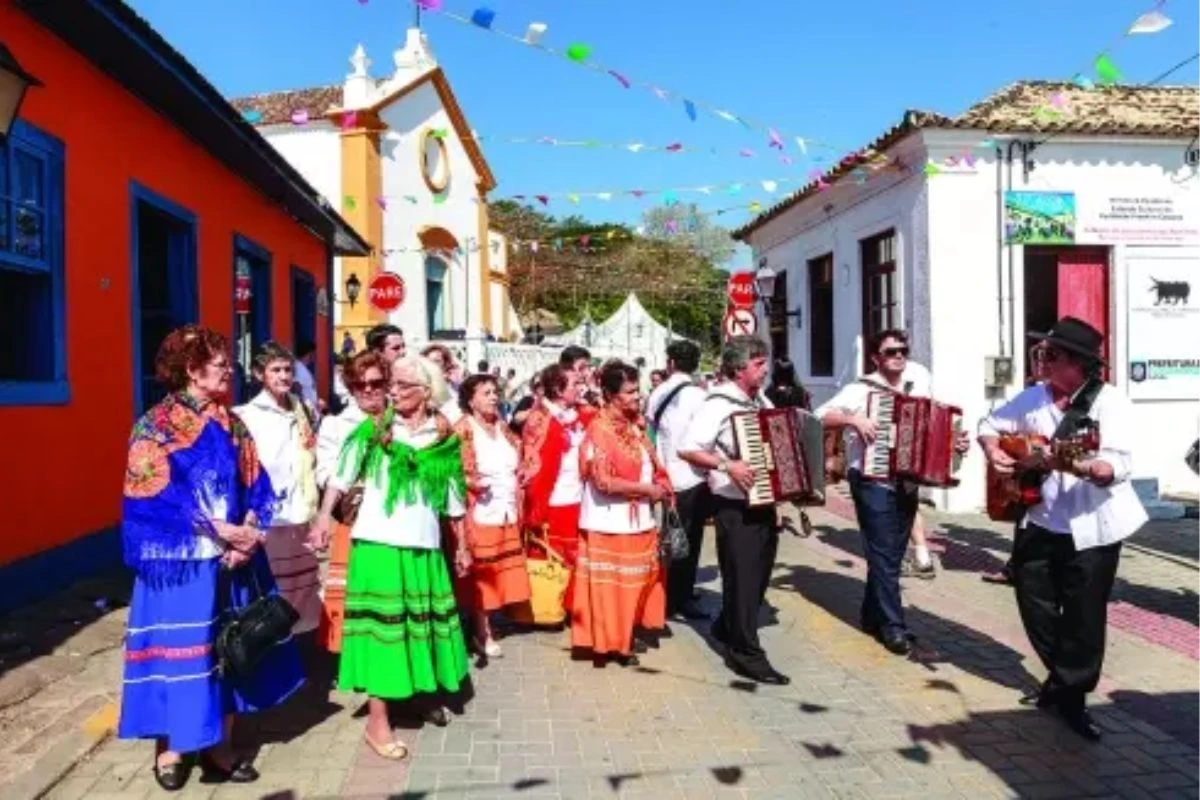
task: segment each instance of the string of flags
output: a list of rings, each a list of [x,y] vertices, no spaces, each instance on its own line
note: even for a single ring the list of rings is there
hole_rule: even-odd
[[[556,56],[561,56],[574,64],[607,76],[623,89],[630,90],[636,88],[650,91],[657,99],[669,103],[676,103],[691,122],[697,122],[700,111],[764,136],[767,148],[785,152],[789,145],[784,136],[791,140],[800,155],[807,155],[810,145],[844,152],[847,148],[817,139],[785,133],[782,129],[753,118],[737,114],[711,103],[635,77],[593,58],[593,46],[584,42],[573,42],[560,49],[542,43],[549,26],[542,22],[531,22],[522,35],[495,27],[496,12],[488,7],[478,7],[469,17],[445,10],[443,0],[407,0],[412,4],[428,12],[437,14],[452,21],[494,34],[504,39]]]

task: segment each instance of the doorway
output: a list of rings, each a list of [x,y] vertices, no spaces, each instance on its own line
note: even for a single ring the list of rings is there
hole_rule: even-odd
[[[293,267],[291,272],[292,324],[292,350],[298,354],[301,347],[311,345],[315,346],[317,334],[317,297],[315,281],[311,274],[297,267]]]
[[[1061,247],[1026,247],[1024,255],[1024,320],[1026,333],[1047,331],[1059,318],[1073,316],[1087,322],[1103,334],[1102,357],[1111,364],[1110,277],[1110,250],[1104,247],[1065,246]],[[1024,375],[1030,376],[1029,348],[1025,347],[1020,355],[1024,360]],[[1110,370],[1105,366],[1104,379],[1110,381]]]
[[[253,357],[261,345],[271,339],[271,257],[268,251],[245,237],[235,234],[233,280],[243,270],[249,274],[251,295],[248,314],[235,314],[234,325],[234,349],[235,361],[234,402],[244,402],[250,398],[254,390],[251,367]]]
[[[133,333],[134,413],[136,417],[165,397],[167,391],[155,378],[155,361],[160,344],[169,332],[180,326],[198,321],[195,217],[191,212],[137,185],[132,188],[131,237]]]

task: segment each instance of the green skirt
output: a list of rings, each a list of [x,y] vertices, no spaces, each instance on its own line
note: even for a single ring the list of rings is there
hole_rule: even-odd
[[[410,549],[357,540],[352,546],[348,570],[343,639],[339,672],[339,688],[385,699],[402,700],[421,692],[457,691],[468,673],[469,661],[446,560],[441,550]]]

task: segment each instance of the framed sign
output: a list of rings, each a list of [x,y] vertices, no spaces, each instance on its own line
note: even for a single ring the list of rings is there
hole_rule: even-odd
[[[1017,245],[1050,245],[1075,243],[1076,219],[1075,194],[1070,192],[1005,191],[1004,198],[1005,243]]]
[[[1200,338],[1200,269],[1193,251],[1188,257],[1132,258],[1126,259],[1128,306],[1127,314],[1129,395],[1131,399],[1193,399],[1200,396],[1200,354],[1196,351]]]

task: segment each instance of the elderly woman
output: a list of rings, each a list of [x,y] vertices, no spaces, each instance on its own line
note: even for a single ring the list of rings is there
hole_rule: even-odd
[[[232,752],[231,741],[234,715],[276,706],[299,688],[304,680],[299,655],[290,637],[270,650],[253,675],[236,680],[220,674],[213,645],[226,614],[246,606],[261,593],[275,593],[275,582],[261,545],[275,513],[275,497],[267,471],[262,470],[251,435],[222,402],[229,392],[232,371],[227,339],[212,330],[188,324],[165,337],[156,359],[156,376],[171,393],[133,426],[125,481],[122,523],[125,561],[136,574],[126,633],[123,693],[119,737],[156,739],[155,779],[167,791],[181,790],[190,775],[192,753],[198,753],[206,782],[251,782],[258,778],[257,770]]]
[[[316,481],[322,490],[337,470],[340,453],[347,438],[364,420],[380,418],[388,406],[387,392],[390,386],[390,366],[383,355],[373,350],[368,350],[346,359],[342,374],[353,401],[336,416],[323,418],[318,435]],[[319,644],[330,652],[340,652],[344,617],[346,576],[350,553],[350,526],[332,521],[329,564],[324,587],[323,615],[318,637]]]
[[[438,369],[423,358],[405,357],[393,364],[390,393],[393,408],[378,421],[366,420],[357,427],[344,444],[335,474],[330,478],[315,529],[318,542],[327,538],[330,515],[338,497],[363,475],[363,501],[353,526],[338,688],[369,695],[365,741],[381,757],[395,761],[407,757],[407,748],[393,737],[387,710],[388,701],[408,700],[419,693],[458,692],[468,672],[468,659],[450,575],[442,548],[442,518],[449,517],[455,541],[465,544],[455,555],[456,572],[464,575],[470,564],[462,529],[464,483],[459,442],[443,417],[429,414],[431,391]],[[449,723],[448,710],[438,704],[424,716],[439,727]]]
[[[625,666],[639,663],[633,652],[634,628],[661,629],[665,624],[665,594],[658,554],[658,535],[652,505],[674,497],[669,479],[644,431],[637,426],[641,407],[637,369],[619,361],[604,366],[599,377],[605,405],[589,427],[580,454],[584,487],[580,516],[580,541],[572,603],[571,642],[574,649],[590,649],[599,664],[609,655]]]
[[[489,612],[530,599],[530,585],[526,568],[518,517],[519,501],[518,473],[520,442],[500,417],[498,380],[492,375],[476,374],[467,378],[460,389],[459,402],[465,415],[453,428],[462,442],[462,458],[468,493],[465,532],[472,567],[460,596],[474,616],[475,628],[472,644],[477,651],[492,658],[503,654],[491,631]]]
[[[262,344],[253,361],[252,374],[263,390],[246,404],[232,409],[253,435],[261,465],[269,477],[279,505],[267,534],[264,546],[281,594],[301,616],[292,630],[298,634],[316,631],[321,617],[319,563],[308,541],[310,524],[316,513],[319,500],[316,479],[316,438],[309,406],[292,392],[294,358],[288,350],[273,341]]]

